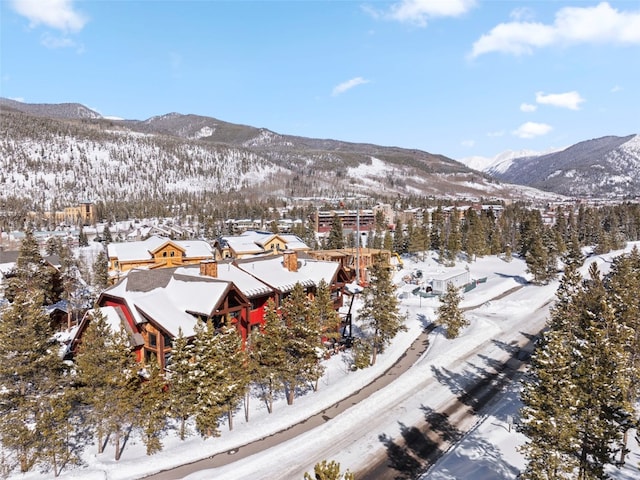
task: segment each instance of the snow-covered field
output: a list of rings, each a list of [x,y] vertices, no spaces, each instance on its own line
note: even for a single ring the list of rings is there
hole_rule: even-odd
[[[382,452],[388,452],[412,427],[451,399],[456,390],[488,370],[493,363],[508,359],[510,347],[528,342],[527,332],[538,331],[544,322],[558,282],[540,287],[527,284],[526,266],[519,258],[508,262],[495,257],[487,257],[468,264],[459,262],[455,269],[468,266],[473,279],[488,278],[464,296],[462,307],[475,307],[466,313],[472,324],[456,339],[448,341],[438,327],[429,336],[429,348],[409,371],[393,382],[333,419],[291,440],[223,467],[191,473],[189,480],[302,479],[304,472],[311,472],[315,463],[324,459],[338,461],[344,470],[359,471]],[[180,441],[172,430],[163,438],[164,451],[147,457],[143,443],[133,435],[127,444],[119,462],[113,460],[113,447],[109,446],[103,454],[97,455],[96,445],[87,445],[83,457],[84,465],[64,471],[60,478],[121,480],[134,479],[240,447],[252,441],[285,429],[353,393],[387,369],[401,356],[433,318],[439,302],[433,298],[423,298],[410,294],[417,284],[403,284],[403,278],[420,269],[425,279],[447,270],[431,258],[423,260],[405,260],[403,269],[397,273],[402,311],[407,313],[407,331],[399,334],[373,367],[355,372],[349,370],[349,359],[342,355],[333,356],[326,363],[327,369],[317,391],[296,398],[293,406],[288,406],[284,398],[277,399],[273,414],[268,414],[265,405],[256,398],[252,398],[250,419],[247,424],[241,411],[236,414],[232,432],[222,423],[220,437],[203,440],[194,433],[184,441]],[[510,418],[517,422],[518,386],[512,383],[505,387],[499,401],[495,401],[470,420],[469,433],[455,443],[433,468],[420,479],[514,479],[525,463],[516,449],[525,439],[508,425]],[[635,441],[630,440],[631,451],[625,468],[610,472],[613,478],[627,479],[640,478],[639,470],[640,452]],[[591,257],[585,265],[595,261],[606,271],[609,259],[619,251],[608,255]],[[51,473],[32,472],[18,477],[25,479],[51,478]],[[491,300],[514,287],[522,287],[499,300]]]

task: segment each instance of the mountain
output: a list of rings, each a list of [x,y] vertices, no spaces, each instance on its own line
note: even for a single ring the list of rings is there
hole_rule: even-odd
[[[517,157],[507,156],[501,160],[497,158],[482,165],[482,171],[504,182],[515,183],[563,195],[577,197],[618,198],[640,198],[640,135],[630,135],[624,137],[608,136],[581,142],[559,151],[543,154],[527,154]],[[473,164],[469,159],[467,166]],[[475,165],[479,165],[476,158]]]
[[[4,98],[0,98],[0,107],[3,109],[11,109],[39,116],[63,119],[80,119],[84,118],[91,119],[98,119],[103,117],[100,114],[80,104],[76,103],[50,104],[28,104]]]
[[[462,163],[470,168],[483,172],[492,172],[497,173],[506,171],[511,165],[514,159],[525,157],[533,157],[555,152],[560,149],[551,149],[545,152],[541,152],[530,150],[509,150],[502,152],[494,157],[473,156],[461,159],[461,163]]]
[[[267,129],[229,123],[210,117],[172,113],[143,120],[108,119],[79,104],[33,105],[0,98],[0,199],[22,199],[39,208],[59,207],[85,200],[128,201],[158,200],[168,204],[184,202],[186,197],[212,199],[216,196],[230,194],[240,198],[293,197],[315,197],[341,198],[355,194],[373,195],[378,198],[414,195],[444,198],[538,198],[543,194],[524,187],[503,184],[452,159],[425,151],[278,134]]]

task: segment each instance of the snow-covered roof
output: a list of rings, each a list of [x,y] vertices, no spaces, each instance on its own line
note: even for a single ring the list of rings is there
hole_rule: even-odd
[[[234,236],[232,237],[223,237],[223,241],[233,250],[237,253],[243,253],[250,254],[261,253],[264,251],[263,247],[256,243],[254,239],[243,236]]]
[[[318,286],[320,282],[323,278],[329,285],[340,267],[338,263],[312,260],[298,260],[298,271],[290,271],[284,265],[283,260],[283,256],[273,256],[251,261],[238,263],[239,268],[274,288],[282,292],[291,291],[297,282],[306,287]]]
[[[186,278],[178,273],[186,268],[172,269],[144,270],[133,269],[127,277],[117,284],[105,291],[106,294],[121,298],[126,302],[137,324],[145,323],[148,317],[152,319],[171,334],[177,336],[180,327],[185,336],[194,336],[194,327],[196,323],[196,317],[192,314],[210,315],[219,304],[232,283],[221,279],[214,279],[210,277]]]
[[[282,240],[284,244],[281,248],[291,250],[308,250],[310,249],[298,236],[290,234],[276,234],[269,232],[250,230],[236,236],[224,236],[220,238],[222,244],[225,244],[231,248],[237,253],[246,254],[255,254],[264,252],[264,246],[276,236]]]
[[[151,253],[161,247],[166,243],[170,242],[184,249],[186,258],[201,257],[213,257],[211,246],[206,241],[200,240],[172,240],[168,238],[154,235],[145,240],[136,242],[131,242],[111,243],[107,246],[109,258],[117,258],[121,261],[132,261],[152,258]]]
[[[267,295],[273,291],[270,287],[248,273],[229,262],[219,263],[217,269],[217,278],[231,282],[248,298]],[[177,269],[175,274],[200,277],[200,272],[199,266],[185,266]]]

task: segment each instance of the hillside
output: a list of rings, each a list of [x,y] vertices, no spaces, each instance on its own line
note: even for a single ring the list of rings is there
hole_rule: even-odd
[[[2,99],[0,103],[0,197],[26,199],[41,208],[70,204],[83,200],[160,200],[170,204],[185,196],[203,198],[224,193],[235,193],[262,198],[269,196],[290,197],[319,196],[337,198],[356,193],[384,196],[412,195],[459,198],[540,196],[537,192],[502,184],[447,157],[417,150],[282,135],[266,129],[229,123],[210,117],[172,113],[141,121],[107,119],[79,104],[33,105]]]
[[[630,135],[623,137],[610,136],[584,141],[559,151],[538,155],[522,155],[516,158],[506,155],[496,157],[495,161],[483,166],[483,171],[505,182],[519,184],[567,196],[610,198],[640,198],[640,135]],[[475,159],[476,165],[481,164]]]

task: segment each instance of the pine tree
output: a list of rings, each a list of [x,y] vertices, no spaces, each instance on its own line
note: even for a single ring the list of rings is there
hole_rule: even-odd
[[[340,330],[341,319],[337,311],[335,310],[333,301],[331,297],[331,288],[323,278],[319,284],[313,302],[313,314],[317,319],[318,326],[321,336],[328,339],[337,338],[340,336],[339,328]]]
[[[228,417],[228,422],[229,430],[233,430],[233,413],[239,403],[243,399],[249,383],[250,379],[244,367],[244,353],[242,349],[242,339],[238,332],[234,326],[225,326],[213,337],[213,352],[219,375],[224,383],[219,386],[218,393],[218,401],[223,405]]]
[[[130,342],[127,334],[121,325],[117,331],[113,330],[100,310],[96,308],[91,313],[91,317],[82,338],[75,361],[79,401],[86,406],[86,421],[96,437],[99,454],[104,451],[106,440],[110,437],[115,449],[115,460],[119,460],[122,452],[123,442],[126,438],[127,433],[135,423],[138,413],[139,390],[140,384],[139,367],[131,350]]]
[[[2,308],[0,326],[0,382],[0,414],[2,418],[0,425],[0,435],[3,447],[16,455],[22,473],[29,471],[39,459],[54,462],[54,473],[58,476],[60,466],[69,458],[66,437],[61,436],[70,412],[61,400],[65,394],[65,367],[58,353],[58,345],[53,339],[48,316],[42,308],[41,291],[28,289],[17,292],[14,302]],[[51,422],[53,418],[60,423],[54,429]]]
[[[450,213],[447,224],[446,224],[445,257],[449,264],[455,264],[456,259],[462,248],[462,237],[460,229],[460,223],[459,212],[457,208],[454,208]]]
[[[9,275],[8,283],[5,289],[5,296],[9,301],[13,301],[13,299],[19,291],[29,290],[41,292],[42,305],[52,305],[60,300],[63,291],[61,278],[57,270],[53,267],[45,262],[40,252],[39,247],[31,229],[25,231],[25,236],[22,241],[15,267]]]
[[[595,479],[606,478],[605,466],[613,462],[615,451],[624,448],[622,431],[628,427],[631,416],[630,407],[624,396],[630,385],[629,363],[624,347],[631,339],[630,330],[616,320],[613,309],[607,300],[606,290],[595,263],[589,268],[589,279],[578,286],[574,269],[570,266],[559,292],[559,302],[553,310],[548,332],[543,333],[543,340],[533,356],[531,373],[523,390],[523,432],[528,436],[528,443],[522,448],[528,463],[524,478],[566,478]]]
[[[202,437],[216,437],[220,435],[218,427],[220,418],[224,412],[225,401],[219,396],[219,391],[225,388],[229,382],[225,372],[220,370],[220,366],[217,362],[215,347],[215,327],[212,321],[205,323],[199,319],[194,329],[195,333],[193,347],[194,359],[194,367],[192,374],[196,387],[196,411],[195,418],[196,428]]]
[[[551,311],[549,329],[543,332],[531,360],[531,367],[525,379],[521,395],[524,406],[521,412],[521,423],[520,430],[527,436],[527,442],[520,450],[528,461],[527,467],[522,476],[526,479],[552,479],[571,478],[579,463],[570,453],[572,440],[577,436],[576,426],[571,420],[573,410],[572,353],[571,346],[574,342],[572,331],[578,320],[578,313],[575,307],[576,296],[581,292],[581,278],[574,265],[569,264],[556,293],[557,301]]]
[[[548,274],[549,256],[547,251],[540,236],[536,236],[528,246],[526,249],[525,258],[529,273],[533,274],[533,283],[538,284],[543,284],[548,282]]]
[[[371,284],[363,290],[363,304],[358,313],[361,321],[370,335],[369,339],[372,353],[371,364],[375,364],[378,353],[383,353],[385,348],[396,335],[400,331],[404,329],[404,319],[399,310],[399,304],[396,294],[396,288],[392,280],[390,269],[381,259],[377,259],[371,267]]]
[[[340,468],[340,464],[334,461],[327,462],[325,459],[314,466],[314,472],[313,476],[305,472],[304,476],[304,480],[355,480],[355,475],[348,470],[343,474]]]
[[[175,339],[172,347],[170,359],[167,368],[167,374],[169,382],[168,403],[169,415],[180,421],[179,436],[181,440],[185,439],[187,434],[186,429],[186,421],[195,414],[196,394],[196,386],[191,372],[194,367],[192,350],[193,346],[185,338],[181,329],[179,329],[178,335]]]
[[[275,303],[270,298],[265,307],[265,312],[264,316],[265,322],[263,331],[255,333],[252,337],[252,346],[250,354],[256,367],[255,372],[255,381],[261,390],[261,398],[265,403],[269,413],[273,412],[274,395],[283,389],[282,379],[284,375],[284,371],[287,367],[287,362],[284,347],[288,333],[276,310]]]
[[[82,226],[80,227],[79,236],[79,246],[82,247],[87,247],[88,245],[88,239],[84,230]]]
[[[447,338],[452,339],[458,337],[461,330],[469,325],[469,321],[467,320],[459,306],[462,299],[458,288],[452,283],[448,283],[445,294],[440,297],[440,305],[437,312],[437,323],[445,328]]]
[[[430,248],[435,251],[443,252],[444,248],[444,235],[445,223],[444,214],[441,207],[439,206],[433,211],[432,215],[430,237]]]
[[[108,262],[107,257],[104,251],[100,251],[97,256],[95,261],[93,265],[94,277],[94,285],[98,288],[102,290],[107,288],[109,284],[108,266]]]
[[[329,232],[327,240],[327,249],[342,249],[345,247],[345,243],[342,222],[341,218],[336,214],[333,217],[330,231]]]
[[[169,409],[167,382],[164,374],[160,369],[156,358],[152,356],[146,366],[143,376],[143,380],[140,386],[138,426],[142,427],[143,439],[147,455],[151,455],[162,450],[162,446],[161,438],[166,426]]]
[[[311,303],[300,283],[296,283],[292,291],[284,301],[281,308],[282,318],[289,334],[285,337],[284,348],[286,355],[286,367],[284,371],[284,378],[287,389],[287,403],[292,404],[297,387],[306,381],[315,382],[322,376],[323,370],[318,357],[318,352],[321,347],[319,325],[311,307]]]
[[[107,222],[103,229],[103,241],[104,245],[107,245],[113,242],[113,240],[111,232],[111,223]]]
[[[623,255],[614,259],[610,272],[606,279],[606,283],[609,301],[614,312],[620,328],[627,328],[630,332],[627,343],[623,345],[627,356],[627,366],[629,374],[629,388],[625,393],[625,400],[631,409],[635,401],[640,395],[640,297],[638,293],[640,289],[640,253],[635,246],[630,255]],[[624,422],[621,426],[623,433],[623,447],[620,453],[620,463],[624,463],[629,429],[633,426]]]

